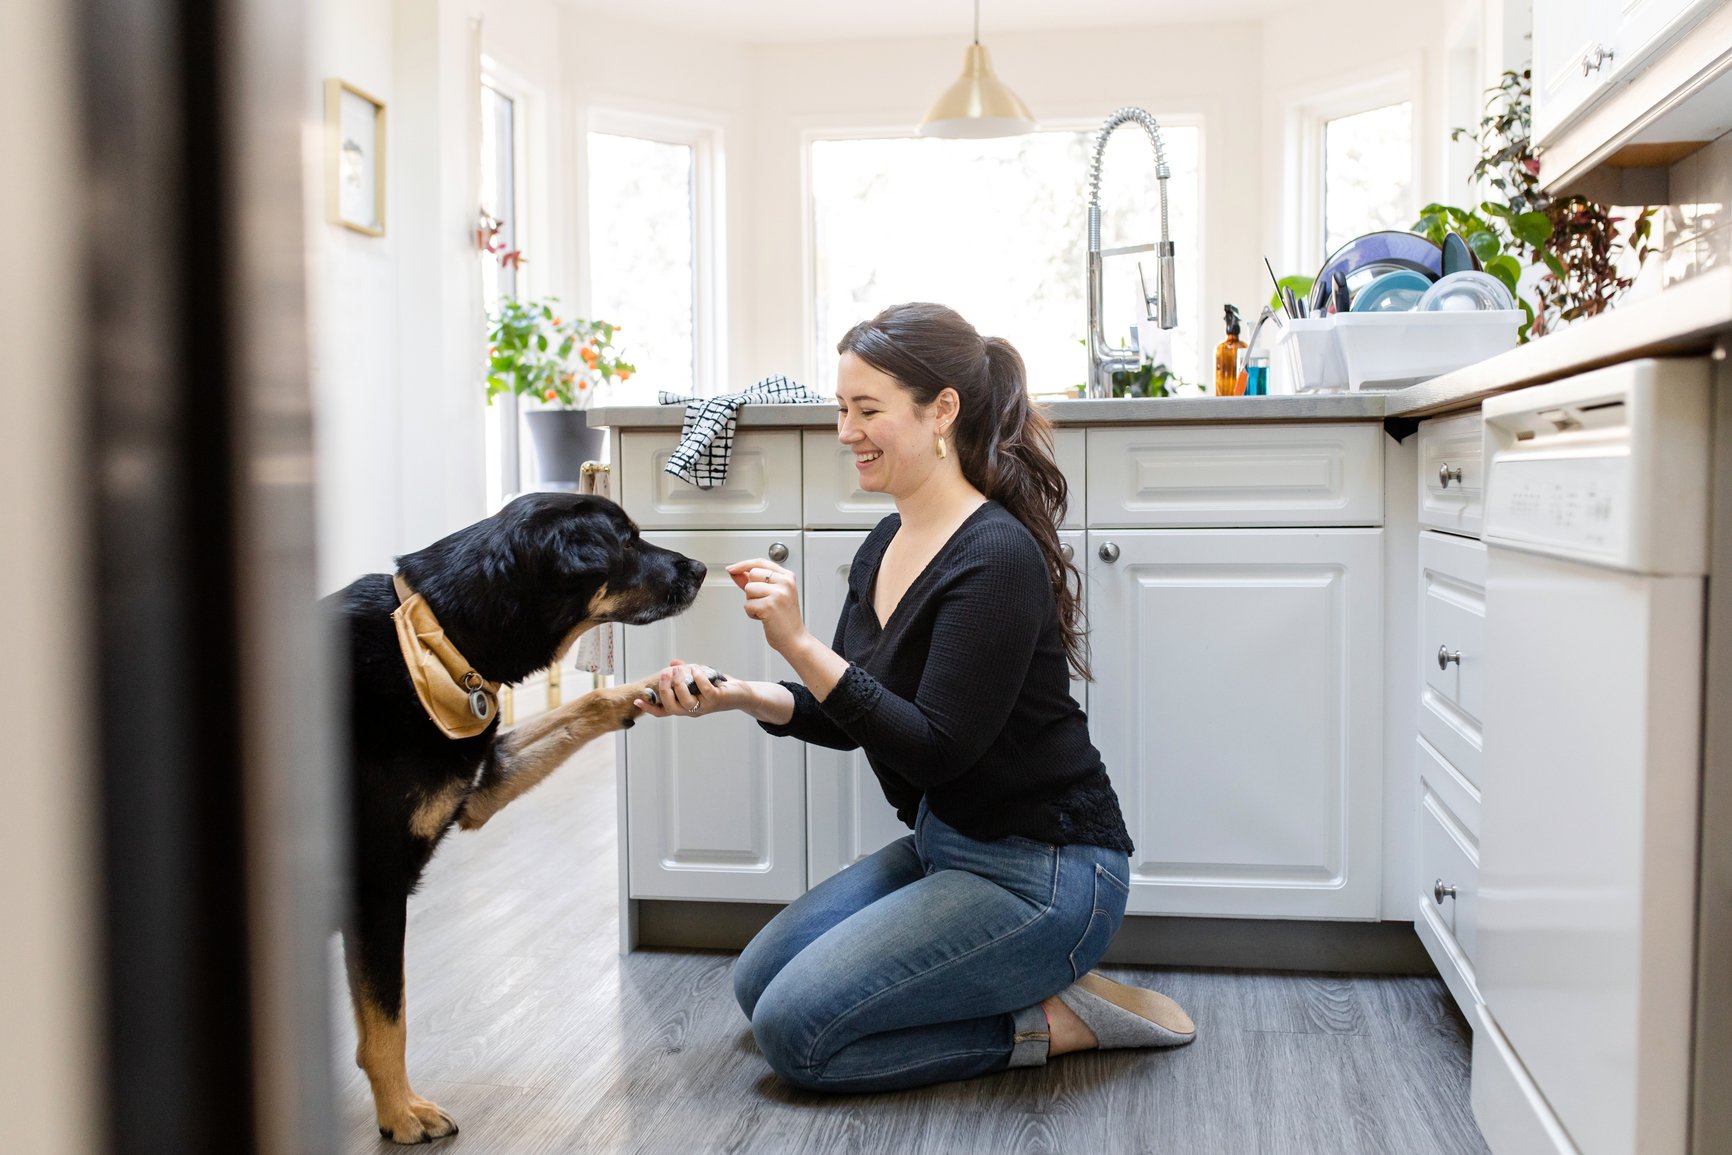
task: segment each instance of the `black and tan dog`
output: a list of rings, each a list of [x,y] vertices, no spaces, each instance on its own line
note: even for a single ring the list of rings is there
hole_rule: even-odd
[[[613,502],[589,495],[543,493],[520,496],[493,516],[398,560],[398,574],[368,574],[324,601],[346,627],[351,665],[353,905],[343,941],[358,1033],[357,1062],[370,1080],[381,1135],[407,1145],[457,1132],[449,1115],[412,1092],[406,1072],[404,953],[406,903],[438,844],[452,826],[477,829],[506,804],[538,783],[589,740],[632,725],[646,682],[598,689],[500,736],[494,695],[501,684],[515,683],[559,660],[583,631],[601,622],[644,624],[680,613],[694,601],[706,573],[702,562],[644,543],[627,515]]]

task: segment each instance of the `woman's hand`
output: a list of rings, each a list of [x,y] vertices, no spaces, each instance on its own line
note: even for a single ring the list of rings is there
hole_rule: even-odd
[[[769,560],[757,558],[730,564],[726,570],[746,596],[744,612],[762,625],[767,643],[785,658],[792,660],[792,653],[808,635],[800,609],[798,579],[793,572]]]
[[[653,703],[644,698],[634,699],[634,704],[645,714],[656,717],[682,716],[695,717],[743,707],[752,697],[749,684],[723,677],[706,666],[689,664],[675,658],[656,678],[658,702]]]

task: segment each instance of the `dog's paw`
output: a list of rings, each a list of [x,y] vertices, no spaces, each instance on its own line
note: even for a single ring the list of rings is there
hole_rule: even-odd
[[[435,1104],[418,1096],[412,1095],[387,1115],[381,1111],[378,1121],[380,1136],[400,1145],[413,1145],[456,1134],[459,1128],[449,1115]]]

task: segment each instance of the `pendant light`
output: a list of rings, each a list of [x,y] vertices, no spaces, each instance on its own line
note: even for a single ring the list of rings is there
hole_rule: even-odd
[[[974,40],[967,50],[962,76],[933,103],[916,129],[918,136],[954,139],[1001,137],[1030,133],[1037,127],[1032,115],[1020,99],[994,75],[986,48],[979,43],[979,0],[975,0]]]

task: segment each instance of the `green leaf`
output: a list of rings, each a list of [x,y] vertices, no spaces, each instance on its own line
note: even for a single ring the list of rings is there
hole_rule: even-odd
[[[1496,234],[1489,230],[1481,230],[1468,235],[1464,238],[1469,247],[1480,260],[1482,264],[1488,264],[1499,256],[1502,251],[1502,246]]]
[[[1480,206],[1483,211],[1490,215],[1506,219],[1512,216],[1512,209],[1507,205],[1491,201],[1484,201]]]
[[[1513,217],[1510,222],[1511,228],[1516,236],[1532,246],[1540,246],[1551,237],[1553,230],[1552,222],[1546,214],[1541,212],[1524,212]]]
[[[1278,279],[1277,284],[1282,288],[1287,288],[1292,290],[1296,296],[1302,299],[1309,295],[1314,285],[1314,278],[1306,275],[1289,275]],[[1279,312],[1282,308],[1280,292],[1272,293],[1270,301],[1270,306]]]
[[[1514,257],[1508,254],[1501,254],[1485,262],[1485,271],[1498,278],[1515,295],[1522,270],[1520,262]]]
[[[1539,255],[1550,272],[1560,281],[1567,281],[1569,274],[1567,268],[1559,257],[1549,249],[1541,249]]]

